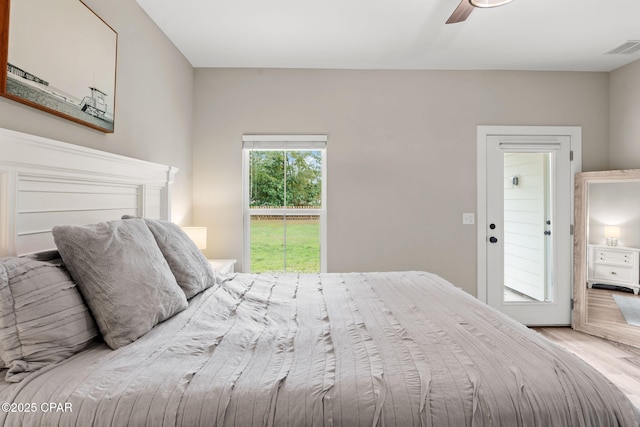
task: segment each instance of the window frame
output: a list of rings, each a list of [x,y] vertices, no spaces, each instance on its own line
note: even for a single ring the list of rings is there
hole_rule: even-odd
[[[251,215],[257,214],[295,216],[295,212],[299,212],[303,215],[319,215],[320,229],[320,273],[327,273],[327,231],[327,223],[326,219],[327,205],[327,135],[263,135],[245,134],[242,138],[242,174],[243,190],[242,194],[243,218],[243,257],[242,268],[243,272],[251,272]],[[250,167],[250,154],[252,150],[261,151],[320,151],[322,163],[321,175],[322,179],[321,188],[321,196],[322,206],[318,209],[298,209],[292,208],[272,209],[250,208],[250,181],[249,177]]]

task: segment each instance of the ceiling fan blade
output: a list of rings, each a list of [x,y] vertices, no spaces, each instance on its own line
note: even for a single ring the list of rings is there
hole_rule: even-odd
[[[458,23],[466,20],[474,8],[468,0],[461,0],[460,3],[446,22],[446,24]]]

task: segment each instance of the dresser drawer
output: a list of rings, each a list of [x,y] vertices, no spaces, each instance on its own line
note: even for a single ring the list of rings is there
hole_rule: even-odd
[[[630,266],[634,264],[634,260],[633,253],[625,251],[597,250],[595,252],[596,258],[595,262],[600,263],[615,264],[628,265]]]
[[[614,265],[608,265],[594,264],[594,278],[596,279],[620,282],[632,283],[637,283],[637,278],[633,276],[635,269],[630,267]]]

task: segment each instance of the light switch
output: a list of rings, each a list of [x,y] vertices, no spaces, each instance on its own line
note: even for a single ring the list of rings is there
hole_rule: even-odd
[[[475,214],[473,213],[463,213],[462,216],[462,223],[466,225],[471,225],[475,224]]]

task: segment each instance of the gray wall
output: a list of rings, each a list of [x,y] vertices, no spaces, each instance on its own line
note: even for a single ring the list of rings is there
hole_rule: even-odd
[[[209,226],[210,237],[207,256],[242,258],[241,175],[241,134],[246,133],[329,133],[328,262],[330,271],[417,269],[435,271],[475,295],[475,227],[461,225],[461,212],[476,212],[475,126],[479,125],[579,125],[583,127],[583,170],[640,167],[640,120],[640,61],[608,73],[473,71],[378,71],[207,69],[194,70],[133,0],[87,0],[87,4],[119,33],[119,43],[115,133],[105,134],[0,97],[0,127],[8,128],[181,168],[174,188],[173,219],[177,222]]]
[[[209,226],[208,257],[242,257],[241,140],[242,133],[328,133],[328,269],[333,272],[417,269],[436,272],[471,293],[476,294],[476,226],[462,225],[462,212],[476,212],[476,125],[578,125],[583,127],[583,170],[607,169],[608,165],[609,79],[607,73],[472,71],[378,71],[263,69],[196,69],[195,74],[194,166],[194,224]]]
[[[640,62],[639,60],[610,72],[610,92],[609,115],[610,136],[609,145],[610,169],[640,169]],[[589,191],[589,210],[590,216],[589,243],[600,244],[604,243],[603,225],[619,225],[621,229],[620,245],[640,248],[640,196],[640,183],[590,184]]]
[[[174,188],[172,218],[179,222],[191,222],[192,190],[192,119],[194,72],[190,64],[140,8],[134,0],[113,0],[109,1],[85,0],[87,4],[118,33],[118,47],[115,132],[111,134],[106,134],[4,98],[0,98],[0,127],[6,128],[159,163],[175,166],[180,168]]]
[[[602,245],[606,243],[606,239],[603,228],[608,225],[620,226],[619,246],[640,248],[640,182],[634,181],[632,182],[612,182],[590,183],[588,187],[588,208],[589,214],[588,227],[588,244],[595,244]]]
[[[610,169],[619,169],[640,168],[640,60],[614,70],[610,74],[610,106],[609,110],[610,130],[609,150],[610,154]]]

